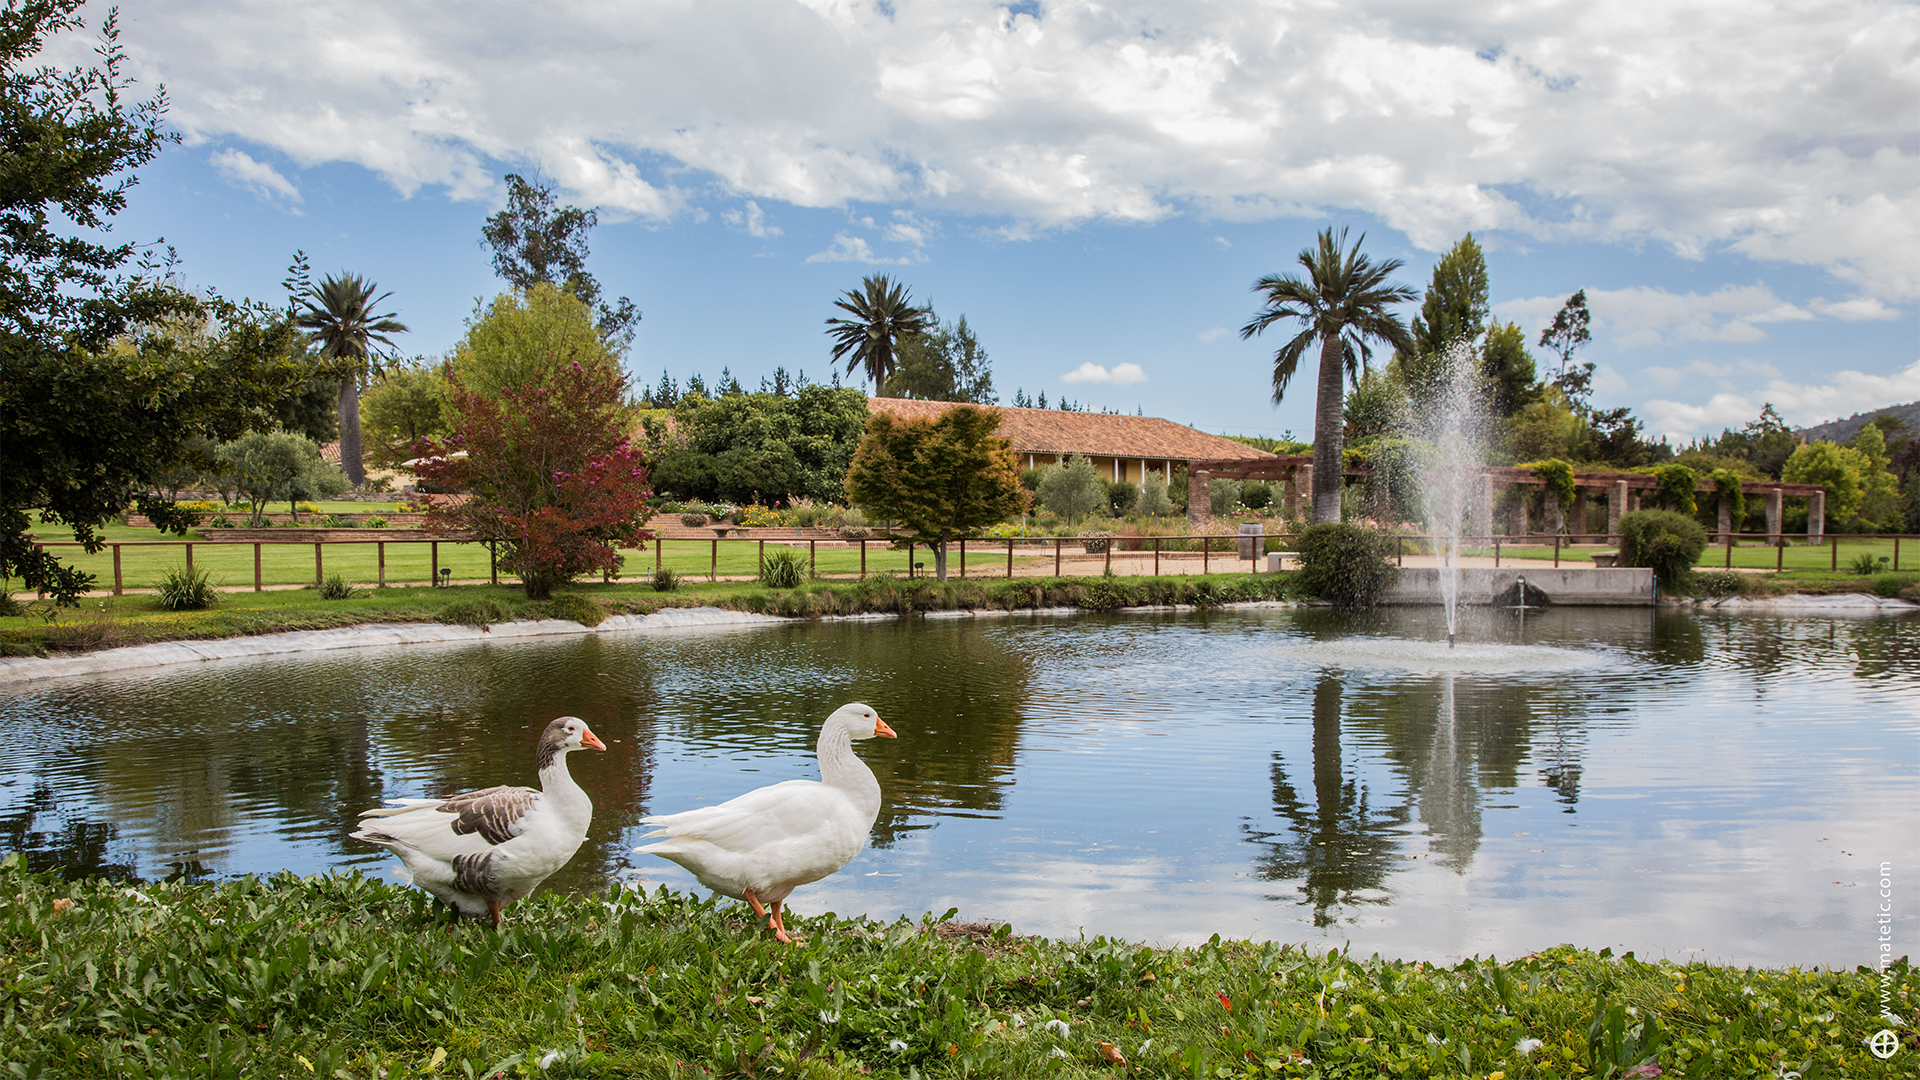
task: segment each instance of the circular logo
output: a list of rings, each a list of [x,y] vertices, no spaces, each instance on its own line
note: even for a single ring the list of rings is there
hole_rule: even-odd
[[[1871,1036],[1868,1042],[1868,1047],[1875,1056],[1881,1059],[1889,1059],[1899,1050],[1900,1044],[1897,1034],[1890,1029],[1882,1029]]]

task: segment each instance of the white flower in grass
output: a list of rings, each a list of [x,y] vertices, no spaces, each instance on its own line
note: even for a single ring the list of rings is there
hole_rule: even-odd
[[[1050,1019],[1045,1026],[1048,1031],[1064,1038],[1070,1036],[1070,1028],[1068,1024],[1061,1020],[1057,1019]]]
[[[566,1061],[566,1055],[563,1050],[549,1049],[537,1061],[538,1067],[543,1070],[549,1069],[557,1062]]]
[[[1020,1028],[1025,1026],[1026,1022],[1021,1014],[1016,1014],[1011,1015],[1011,1026],[1015,1028]]]
[[[889,1051],[896,1053],[904,1053],[908,1048],[908,1044],[900,1040],[897,1039],[889,1041],[888,1046]]]
[[[1544,1044],[1542,1040],[1536,1038],[1529,1037],[1520,1039],[1515,1047],[1516,1051],[1524,1056],[1529,1055]]]
[[[840,1012],[830,1012],[826,1010],[820,1010],[818,1014],[821,1021],[826,1024],[837,1024],[841,1018]]]
[[[1049,1053],[1054,1057],[1059,1058],[1064,1060],[1068,1058],[1068,1054],[1064,1050],[1059,1047],[1053,1047]]]
[[[1136,1052],[1136,1056],[1144,1056],[1153,1044],[1154,1040],[1150,1037],[1140,1045]]]

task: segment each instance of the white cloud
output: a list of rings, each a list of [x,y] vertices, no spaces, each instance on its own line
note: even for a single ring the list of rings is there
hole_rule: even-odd
[[[733,210],[722,213],[722,220],[731,227],[757,238],[769,238],[784,235],[779,227],[768,222],[762,209],[755,200],[747,200],[744,205],[744,210]]]
[[[220,175],[229,182],[269,201],[276,197],[295,203],[303,201],[299,189],[269,164],[257,161],[242,151],[229,148],[217,152],[210,156],[209,161]]]
[[[1700,403],[1662,399],[1647,401],[1642,408],[1650,430],[1678,441],[1737,427],[1757,417],[1764,404],[1770,402],[1791,425],[1803,427],[1849,416],[1855,413],[1920,399],[1920,359],[1903,369],[1884,376],[1845,369],[1818,383],[1796,383],[1775,375],[1761,385],[1721,389]]]
[[[1228,338],[1232,335],[1232,331],[1225,327],[1213,327],[1198,333],[1197,338],[1201,343],[1211,343]]]
[[[1618,290],[1586,290],[1595,331],[1606,329],[1615,343],[1626,348],[1662,345],[1678,341],[1752,342],[1766,336],[1757,324],[1818,319],[1821,314],[1780,300],[1766,285],[1725,286],[1711,293],[1674,293],[1661,288],[1635,287]],[[1565,300],[1558,297],[1536,297],[1500,303],[1494,308],[1502,317],[1524,322],[1534,334],[1549,325]],[[1878,310],[1855,305],[1875,305],[1878,301],[1851,301],[1836,305],[1823,302],[1822,314],[1834,314],[1838,311]]]
[[[887,258],[875,254],[867,240],[838,231],[835,235],[833,244],[827,249],[808,256],[805,262],[855,262],[877,265],[907,264],[916,261],[910,257]]]
[[[1110,370],[1104,366],[1084,361],[1078,368],[1061,376],[1062,381],[1070,383],[1096,383],[1123,386],[1146,381],[1147,376],[1137,363],[1120,363]]]
[[[1011,19],[1000,3],[865,5],[843,3],[732,5],[490,6],[169,3],[122,13],[142,85],[168,84],[174,122],[192,141],[239,138],[308,165],[345,160],[375,171],[403,193],[441,184],[457,199],[494,199],[503,167],[539,166],[584,203],[658,219],[688,212],[691,200],[716,197],[816,208],[887,202],[930,214],[988,215],[1012,237],[1087,220],[1153,221],[1177,213],[1241,220],[1357,212],[1375,215],[1432,251],[1471,229],[1542,240],[1654,243],[1691,257],[1722,249],[1825,269],[1854,284],[1866,303],[1920,299],[1920,154],[1911,119],[1920,112],[1920,7],[1853,0],[1753,13],[1740,5],[1426,5],[1384,17],[1370,7],[1060,3]],[[1702,331],[1732,341],[1762,333],[1757,319],[1729,312]],[[1685,339],[1692,322],[1660,330]]]

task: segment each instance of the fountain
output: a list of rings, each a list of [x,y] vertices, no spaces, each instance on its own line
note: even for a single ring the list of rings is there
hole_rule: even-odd
[[[1472,350],[1463,342],[1449,348],[1438,360],[1433,384],[1424,402],[1415,406],[1411,425],[1419,444],[1416,456],[1424,515],[1429,533],[1433,535],[1449,648],[1457,635],[1460,586],[1459,560],[1463,527],[1483,459],[1485,420],[1481,388]]]

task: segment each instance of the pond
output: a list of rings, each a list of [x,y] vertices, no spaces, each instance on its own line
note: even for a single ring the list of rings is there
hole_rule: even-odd
[[[570,759],[597,812],[586,846],[550,886],[581,891],[616,881],[697,889],[676,865],[633,853],[642,814],[687,809],[783,779],[813,776],[812,741],[825,714],[849,699],[871,703],[901,737],[860,744],[887,796],[870,848],[838,875],[794,893],[795,913],[939,914],[1010,921],[1019,932],[1191,943],[1216,933],[1426,959],[1525,952],[1564,942],[1680,959],[1780,965],[1873,963],[1882,861],[1910,896],[1920,800],[1920,622],[1558,608],[1525,619],[1481,609],[1449,651],[1437,608],[1353,615],[1275,606],[1212,611],[851,621],[330,652],[53,681],[0,692],[0,849],[26,852],[33,866],[132,878],[348,869],[388,874],[393,858],[347,836],[359,811],[385,799],[532,781],[531,742],[554,715],[583,716],[610,748]],[[1897,953],[1908,951],[1919,921],[1912,902],[1896,905]]]

